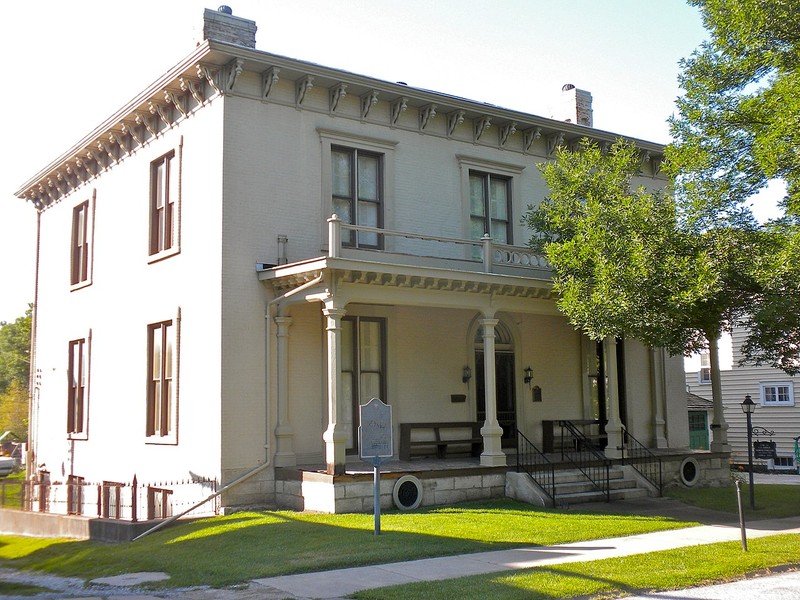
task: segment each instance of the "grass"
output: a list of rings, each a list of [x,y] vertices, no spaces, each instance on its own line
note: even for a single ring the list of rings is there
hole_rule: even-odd
[[[270,576],[533,545],[548,545],[682,527],[694,524],[657,517],[608,515],[539,509],[524,503],[503,500],[433,508],[410,513],[392,512],[381,515],[381,536],[374,536],[372,514],[321,515],[283,511],[239,514],[184,523],[153,534],[137,542],[113,545],[93,542],[0,536],[0,566],[44,571],[55,574],[88,578],[140,571],[165,571],[171,579],[158,585],[175,586],[203,585],[222,586]]]
[[[32,585],[17,583],[0,581],[0,597],[13,595],[16,596],[30,596],[53,591],[46,588]]]
[[[408,513],[392,511],[382,514],[380,536],[374,536],[372,514],[323,515],[278,511],[243,513],[182,523],[153,534],[137,542],[112,545],[87,541],[0,536],[0,567],[29,569],[86,579],[139,571],[165,571],[171,578],[152,587],[182,587],[194,585],[224,586],[270,576],[527,546],[560,544],[697,525],[664,517],[621,515],[542,509],[508,499],[431,508]],[[795,535],[785,552],[762,552],[771,560],[757,564],[743,563],[735,544],[723,552],[712,547],[673,551],[676,557],[651,555],[619,560],[628,565],[600,578],[634,587],[685,585],[673,573],[684,569],[671,562],[693,553],[706,574],[731,558],[730,575],[777,565],[800,563],[800,545]],[[799,486],[759,485],[757,492],[757,517],[800,515]],[[736,510],[735,491],[731,488],[673,490],[670,494],[699,507]],[[548,577],[564,568],[563,581],[589,577],[579,564],[547,569]],[[511,588],[516,585],[494,575],[473,584]],[[527,576],[538,577],[534,570],[504,575],[512,582],[525,581]],[[661,577],[651,584],[625,578],[648,574]],[[773,542],[753,540],[749,558],[756,555],[755,549]]]
[[[580,597],[593,598],[615,598],[625,594],[677,589],[742,578],[743,574],[767,571],[785,565],[800,567],[800,546],[797,535],[788,534],[750,540],[747,553],[742,551],[740,542],[729,542],[664,551],[634,556],[552,566],[433,582],[425,582],[375,589],[353,594],[361,600],[403,600],[407,598],[418,600],[457,598],[463,600],[491,598],[495,600],[543,600]]]
[[[748,484],[743,484],[741,488],[742,503],[746,519],[782,518],[797,515],[800,510],[800,485],[794,485],[758,484],[754,486],[755,504],[755,510],[750,509]],[[665,494],[684,503],[699,507],[738,514],[737,500],[735,486],[732,482],[729,486],[713,488],[695,488],[677,487],[666,489]]]

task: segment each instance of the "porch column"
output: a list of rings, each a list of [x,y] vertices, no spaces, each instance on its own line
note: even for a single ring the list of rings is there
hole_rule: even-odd
[[[347,433],[344,429],[341,421],[342,411],[341,403],[342,399],[341,371],[341,320],[346,311],[342,308],[336,307],[332,301],[326,301],[323,313],[326,318],[327,344],[327,386],[328,426],[322,437],[325,443],[326,467],[326,472],[331,475],[343,474],[345,470],[345,454],[347,438]]]
[[[497,419],[496,390],[495,351],[495,335],[494,328],[500,320],[485,318],[480,321],[482,328],[484,347],[484,383],[485,397],[484,402],[486,417],[484,425],[480,430],[483,437],[484,447],[481,459],[481,466],[506,466],[506,457],[502,450],[502,445],[501,441],[502,431]]]
[[[608,422],[606,426],[607,442],[605,452],[606,458],[622,458],[622,430],[619,415],[619,389],[616,338],[609,336],[604,341],[604,355],[606,359],[606,373],[608,384],[607,418]]]
[[[278,316],[273,319],[277,326],[277,354],[276,358],[277,366],[277,425],[275,431],[276,443],[275,466],[296,466],[296,456],[293,450],[293,430],[290,420],[288,400],[288,329],[292,322],[292,317]]]
[[[656,448],[664,448],[668,447],[665,432],[665,421],[662,409],[665,404],[665,352],[663,348],[655,348],[651,350],[651,360],[653,379],[653,443]]]
[[[711,426],[712,434],[712,440],[710,446],[711,451],[716,452],[731,452],[731,447],[728,441],[728,425],[725,419],[723,409],[721,383],[719,364],[719,346],[718,348],[719,334],[714,339],[709,338],[709,358],[711,374],[711,379],[713,403],[713,418]]]

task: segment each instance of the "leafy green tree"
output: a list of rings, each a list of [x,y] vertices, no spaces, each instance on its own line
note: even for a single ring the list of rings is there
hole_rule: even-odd
[[[753,296],[748,316],[743,322],[751,331],[743,350],[747,361],[775,366],[791,373],[800,372],[800,287],[796,265],[800,259],[800,80],[800,0],[688,0],[698,8],[711,38],[680,64],[683,70],[679,79],[684,92],[677,102],[678,114],[670,120],[674,142],[667,149],[667,167],[674,179],[675,193],[688,225],[701,233],[719,227],[720,221],[745,230],[754,229],[748,204],[771,180],[784,180],[788,192],[781,202],[786,216],[763,230],[760,245],[765,254],[751,256],[753,274],[763,291]]]
[[[6,431],[11,431],[23,440],[27,439],[28,417],[28,394],[27,390],[20,381],[13,381],[8,387],[4,393],[0,394],[0,434]]]
[[[4,393],[13,382],[19,382],[24,390],[28,387],[30,364],[31,327],[31,315],[32,307],[29,307],[24,316],[17,318],[12,324],[4,321],[0,322],[0,394]]]
[[[605,154],[597,144],[584,139],[575,153],[561,148],[553,161],[539,166],[551,192],[549,197],[526,214],[527,225],[536,232],[529,243],[535,250],[545,253],[554,271],[554,282],[558,306],[574,326],[593,339],[631,336],[653,347],[664,347],[674,355],[692,353],[707,347],[710,351],[716,425],[723,425],[717,339],[739,319],[760,289],[751,272],[752,256],[761,253],[762,238],[747,215],[732,216],[710,229],[697,228],[697,221],[690,221],[669,193],[633,186],[633,179],[640,173],[641,156],[634,144],[618,140]],[[717,443],[726,444],[723,434]]]

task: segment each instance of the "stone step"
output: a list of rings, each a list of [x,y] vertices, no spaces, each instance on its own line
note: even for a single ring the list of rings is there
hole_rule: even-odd
[[[560,495],[572,493],[587,492],[597,489],[591,482],[584,478],[584,480],[556,483],[556,495]],[[609,486],[611,490],[635,489],[638,486],[634,480],[619,478],[609,478]]]
[[[585,491],[561,494],[557,492],[555,500],[557,506],[563,507],[575,504],[594,502],[602,502],[606,500],[605,494],[594,489],[593,491]],[[610,501],[641,498],[648,496],[647,490],[635,487],[626,487],[618,489],[611,489],[609,493]]]

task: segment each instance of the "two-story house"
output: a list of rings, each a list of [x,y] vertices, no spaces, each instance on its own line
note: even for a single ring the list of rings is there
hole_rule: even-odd
[[[30,467],[54,481],[98,484],[105,512],[128,510],[114,501],[135,476],[153,517],[177,509],[177,490],[169,482],[243,481],[223,494],[222,505],[273,504],[330,510],[357,510],[372,493],[367,485],[345,487],[358,467],[358,407],[375,396],[393,407],[395,458],[400,455],[401,423],[479,423],[477,473],[463,485],[485,495],[503,495],[503,475],[521,435],[541,446],[561,420],[600,422],[608,458],[620,458],[630,433],[647,448],[681,451],[689,446],[682,361],[629,339],[596,343],[579,334],[556,309],[547,262],[525,248],[530,234],[520,217],[548,193],[536,165],[585,136],[611,144],[616,135],[591,128],[590,95],[566,85],[575,114],[559,121],[279,56],[255,49],[255,23],[223,11],[205,11],[204,39],[189,55],[22,186],[17,195],[32,202],[39,214]],[[661,186],[662,145],[638,140],[642,155],[641,185]],[[447,495],[432,483],[426,503],[472,497],[468,492]],[[72,494],[70,507],[80,512],[82,502]],[[481,473],[492,472],[493,483],[481,484]]]

